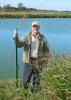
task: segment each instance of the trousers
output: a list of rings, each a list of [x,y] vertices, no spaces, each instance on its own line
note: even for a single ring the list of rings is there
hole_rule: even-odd
[[[33,89],[38,87],[40,84],[40,74],[38,70],[37,69],[33,69],[31,64],[27,63],[24,63],[24,67],[23,78],[23,82],[24,88],[28,88],[31,78],[32,78],[32,81]]]

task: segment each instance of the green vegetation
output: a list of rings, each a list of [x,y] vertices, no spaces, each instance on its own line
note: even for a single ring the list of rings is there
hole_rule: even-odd
[[[9,4],[5,5],[2,7],[0,7],[0,18],[20,18],[24,16],[27,16],[29,18],[71,18],[71,11],[64,11],[50,10],[43,10],[32,8],[28,8],[23,5],[23,3],[19,3],[18,2],[17,7],[11,7],[11,5]]]
[[[39,10],[32,8],[27,8],[22,6],[24,5],[20,4],[19,3],[18,8],[10,7],[10,5],[8,5],[2,8],[0,8],[0,18],[20,18],[24,16],[27,16],[29,18],[71,18],[71,11],[61,11],[47,10]]]
[[[71,57],[62,55],[51,54],[48,65],[48,67],[44,68],[43,73],[42,71],[41,84],[41,91],[37,92],[39,93],[33,94],[32,94],[30,90],[31,88],[31,82],[29,88],[30,89],[26,90],[24,89],[22,83],[21,79],[20,81],[19,79],[19,89],[16,89],[16,81],[12,79],[6,80],[4,80],[0,81],[0,100],[71,100]]]
[[[4,12],[0,11],[0,18],[20,18],[24,16],[27,16],[29,18],[71,18],[71,12],[61,12],[47,11],[34,11],[31,10],[27,11],[4,11],[6,12],[2,11]]]

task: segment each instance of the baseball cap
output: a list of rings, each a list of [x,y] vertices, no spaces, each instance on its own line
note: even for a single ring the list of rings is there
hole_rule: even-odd
[[[33,23],[32,21],[32,26],[35,25],[40,26],[39,23],[40,22],[35,21]]]

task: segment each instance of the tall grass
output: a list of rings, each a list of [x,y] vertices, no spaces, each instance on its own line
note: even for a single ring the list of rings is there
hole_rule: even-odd
[[[41,81],[41,91],[37,91],[39,92],[35,94],[32,94],[30,90],[31,90],[32,84],[30,83],[29,87],[26,91],[23,87],[22,82],[23,81],[19,80],[19,87],[20,88],[16,89],[16,84],[15,86],[16,81],[13,79],[4,80],[0,81],[0,100],[71,100],[71,57],[65,56],[63,55],[51,54],[49,61],[49,62],[46,68],[45,69],[45,65],[43,69],[43,70],[41,74],[42,74]]]
[[[48,11],[50,12],[46,11],[45,12],[43,11],[14,11],[16,12],[10,11],[0,11],[0,17],[2,18],[6,17],[7,18],[17,18],[15,17],[20,18],[24,16],[24,15],[28,17],[29,18],[71,18],[71,12],[52,12]]]

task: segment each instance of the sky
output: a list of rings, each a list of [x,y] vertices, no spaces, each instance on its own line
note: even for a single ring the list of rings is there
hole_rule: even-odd
[[[28,8],[34,8],[41,9],[45,10],[43,9],[49,10],[53,10],[66,11],[71,11],[71,0],[0,0],[0,6],[3,6],[9,4],[12,6],[17,7],[18,3],[23,3],[24,6]]]

